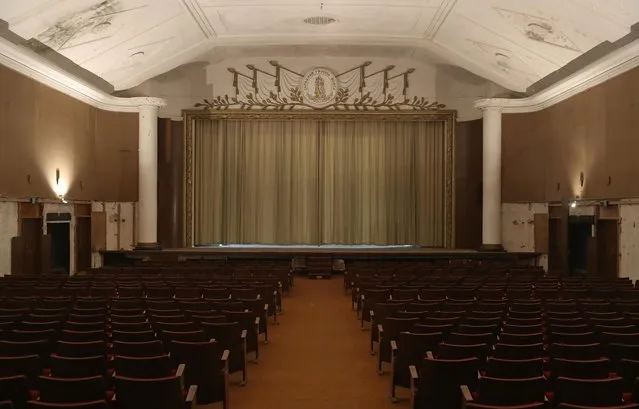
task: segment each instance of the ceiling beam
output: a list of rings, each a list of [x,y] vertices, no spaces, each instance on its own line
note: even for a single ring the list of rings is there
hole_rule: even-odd
[[[518,99],[507,99],[497,98],[481,99],[475,102],[475,107],[479,109],[491,107],[500,108],[503,113],[523,113],[536,112],[547,108],[592,88],[639,66],[639,39],[624,46],[602,58],[538,93],[529,97]]]
[[[144,105],[165,106],[167,101],[159,98],[140,97],[136,98],[120,98],[108,94],[82,79],[72,75],[29,49],[17,45],[5,39],[0,37],[0,64],[40,83],[78,100],[102,110],[118,112],[139,112],[139,107]]]

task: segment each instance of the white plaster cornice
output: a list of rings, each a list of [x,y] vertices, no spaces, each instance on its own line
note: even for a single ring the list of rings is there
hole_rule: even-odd
[[[585,91],[639,66],[639,40],[636,40],[616,50],[599,60],[577,71],[564,79],[532,96],[519,99],[490,98],[477,100],[474,105],[477,109],[485,109],[491,107],[500,107],[503,113],[526,113],[539,111],[545,109]]]
[[[166,101],[160,98],[141,97],[127,98],[116,97],[106,93],[85,81],[68,73],[29,49],[16,45],[0,36],[0,64],[18,72],[34,80],[69,96],[102,110],[118,112],[138,112],[140,106],[166,106]]]

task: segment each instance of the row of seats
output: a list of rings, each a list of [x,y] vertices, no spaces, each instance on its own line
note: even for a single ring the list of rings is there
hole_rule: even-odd
[[[631,299],[550,299],[535,298],[535,283],[530,284],[531,290],[528,298],[507,298],[504,291],[500,298],[483,298],[469,292],[463,300],[447,296],[456,290],[446,279],[442,279],[445,288],[437,288],[437,280],[431,280],[427,286],[418,288],[415,282],[385,278],[364,287],[361,282],[353,284],[354,302],[362,328],[367,321],[371,323],[371,353],[378,356],[378,369],[381,374],[386,362],[392,367],[392,399],[397,386],[411,388],[412,405],[414,409],[474,407],[493,408],[518,406],[527,407],[609,407],[623,405],[634,408],[639,397],[634,386],[639,370],[639,303]],[[616,280],[604,283],[600,279],[595,288],[628,287]],[[456,283],[465,278],[456,278]]]
[[[226,409],[228,402],[228,376],[241,372],[240,386],[247,383],[247,353],[255,353],[255,363],[259,357],[260,334],[264,336],[263,343],[268,341],[268,318],[275,320],[281,305],[281,285],[261,280],[213,280],[211,272],[208,278],[203,277],[196,283],[175,279],[174,275],[163,275],[161,281],[133,280],[120,280],[107,283],[105,279],[79,278],[42,281],[34,284],[32,278],[15,278],[1,281],[0,319],[0,401],[9,398],[15,408],[50,406],[100,408],[104,406],[171,409],[189,407],[195,403],[222,402]],[[88,297],[62,290],[76,287],[101,290],[99,297]],[[143,293],[134,293],[125,290],[142,287]],[[50,293],[56,287],[59,292],[56,297]],[[130,403],[128,396],[134,396],[135,403]]]

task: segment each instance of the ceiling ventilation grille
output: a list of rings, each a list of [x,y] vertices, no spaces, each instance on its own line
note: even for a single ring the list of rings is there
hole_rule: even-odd
[[[328,25],[336,22],[337,20],[333,18],[325,16],[311,16],[313,17],[308,17],[304,19],[305,24],[318,25]]]

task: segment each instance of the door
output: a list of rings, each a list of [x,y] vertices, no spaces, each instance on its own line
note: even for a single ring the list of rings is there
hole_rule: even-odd
[[[24,274],[37,274],[41,272],[40,260],[40,245],[42,233],[42,218],[23,218],[21,221],[21,236],[24,240],[24,253],[23,270]]]
[[[40,255],[39,259],[40,261],[39,266],[41,274],[51,274],[52,270],[52,263],[51,259],[52,243],[50,235],[42,235],[40,238],[40,245],[39,249],[40,251]]]
[[[608,278],[614,278],[618,277],[619,259],[619,225],[617,219],[599,219],[597,225],[597,254],[599,275]]]
[[[569,230],[569,206],[565,203],[560,206],[551,206],[549,209],[550,216],[549,225],[549,236],[548,240],[549,254],[549,272],[553,274],[566,275],[569,270],[568,230]]]
[[[26,273],[25,267],[26,253],[26,243],[24,237],[20,236],[11,238],[11,275],[21,275]]]
[[[78,217],[76,220],[75,242],[76,272],[85,272],[91,269],[91,217]]]

